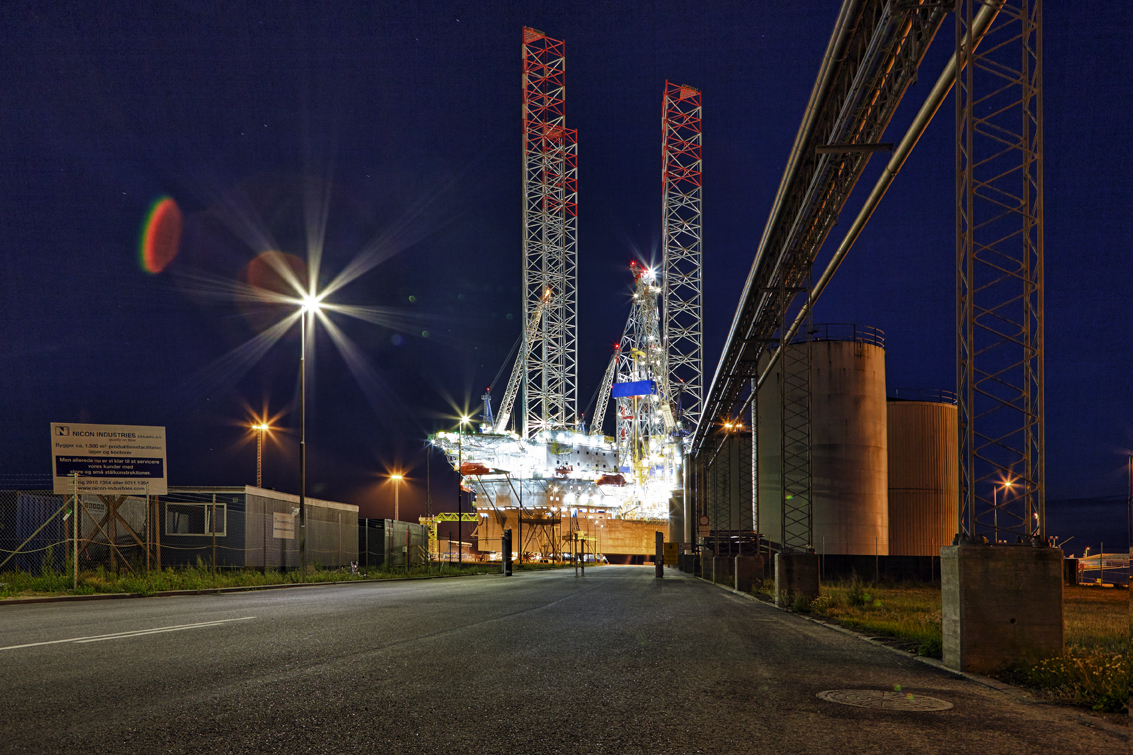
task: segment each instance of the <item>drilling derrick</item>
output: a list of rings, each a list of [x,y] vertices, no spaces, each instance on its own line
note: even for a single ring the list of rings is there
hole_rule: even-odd
[[[529,438],[543,430],[570,428],[575,421],[577,397],[576,377],[577,367],[577,133],[565,126],[565,42],[548,38],[541,32],[527,27],[523,28],[523,260],[524,322],[530,321],[549,291],[553,297],[533,338],[525,334],[523,349],[523,436]]]
[[[635,290],[632,308],[617,355],[617,381],[611,389],[616,400],[616,438],[620,471],[629,473],[638,493],[631,505],[637,515],[664,516],[672,483],[673,447],[670,439],[675,427],[661,338],[658,299],[661,290],[654,271],[631,263],[635,278]]]
[[[662,235],[663,341],[666,360],[665,372],[670,386],[681,386],[679,416],[683,430],[690,432],[696,427],[703,409],[703,364],[701,206],[702,177],[701,132],[701,92],[693,87],[673,84],[667,81],[663,98],[663,180]]]

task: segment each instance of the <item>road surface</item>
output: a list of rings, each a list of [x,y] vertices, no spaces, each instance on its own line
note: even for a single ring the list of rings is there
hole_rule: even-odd
[[[1088,727],[1075,710],[1033,704],[672,571],[657,581],[652,568],[606,566],[576,578],[568,571],[392,583],[370,583],[189,597],[0,606],[0,753],[502,753],[969,753],[1128,752],[1128,743],[1110,731]],[[816,696],[826,690],[900,691],[900,698],[936,698],[955,706],[938,712],[884,710],[841,705]]]

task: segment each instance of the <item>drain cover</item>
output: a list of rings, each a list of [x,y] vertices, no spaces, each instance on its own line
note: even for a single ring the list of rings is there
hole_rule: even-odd
[[[911,694],[906,692],[875,690],[828,690],[816,694],[821,699],[836,703],[859,707],[898,711],[940,711],[954,708],[953,704],[936,698]]]

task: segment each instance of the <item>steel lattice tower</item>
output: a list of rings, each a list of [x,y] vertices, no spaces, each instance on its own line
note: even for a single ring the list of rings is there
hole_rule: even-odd
[[[702,168],[701,92],[695,88],[666,82],[663,98],[663,205],[662,209],[663,281],[663,340],[667,362],[667,374],[671,392],[676,394],[680,385],[682,426],[690,432],[696,427],[703,410],[702,244],[701,221]]]
[[[542,32],[525,27],[523,31],[523,258],[524,322],[528,322],[549,291],[549,299],[537,338],[525,336],[523,433],[526,438],[544,429],[568,427],[574,425],[577,399],[577,132],[565,127],[565,42],[546,37]]]
[[[813,548],[813,506],[812,445],[813,441],[811,412],[812,394],[812,356],[809,315],[806,335],[792,348],[785,338],[789,321],[786,307],[782,315],[780,334],[781,448],[782,460],[781,483],[781,525],[780,542],[784,552],[801,552]],[[809,296],[809,277],[807,288],[799,292]],[[781,289],[785,301],[787,290]]]
[[[1035,536],[1045,538],[1044,482],[1043,145],[1041,0],[1011,0],[1001,3],[995,21],[974,52],[966,42],[982,4],[973,0],[958,0],[956,16],[957,61],[956,102],[957,150],[957,346],[960,459],[959,531],[965,537],[1008,541]]]

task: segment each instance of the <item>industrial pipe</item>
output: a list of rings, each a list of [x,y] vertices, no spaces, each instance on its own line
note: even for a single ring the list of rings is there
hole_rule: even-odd
[[[753,264],[740,299],[741,305],[737,310],[720,362],[715,373],[707,396],[712,396],[723,371],[734,340],[747,338],[748,333],[740,333],[743,309],[742,303],[747,301],[755,282],[757,273],[762,264],[769,236],[789,186],[803,161],[804,145],[809,142],[821,104],[829,93],[831,75],[836,63],[841,57],[854,29],[850,22],[857,20],[860,15],[861,0],[844,0],[804,113],[803,123],[798,133],[773,204],[769,222],[765,227]],[[706,404],[700,421],[692,436],[694,447],[703,438],[712,422],[713,412]]]
[[[956,54],[954,53],[901,141],[865,203],[820,278],[813,286],[807,301],[786,333],[781,335],[780,342],[781,347],[770,354],[770,358],[754,389],[740,410],[740,414],[747,410],[778,360],[783,348],[793,338],[862,231],[886,192],[953,86],[956,76]],[[972,51],[979,45],[998,13],[1000,8],[985,5],[979,11],[970,30],[973,36]]]

